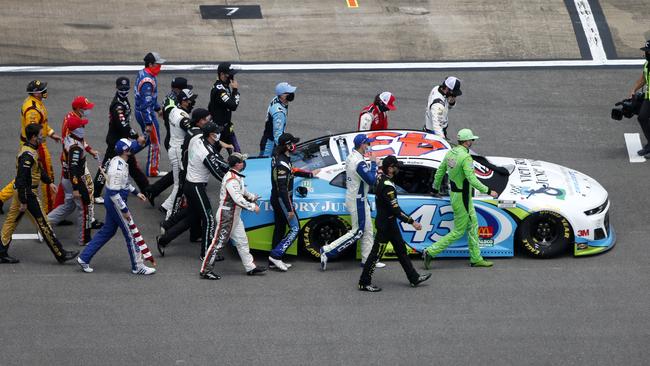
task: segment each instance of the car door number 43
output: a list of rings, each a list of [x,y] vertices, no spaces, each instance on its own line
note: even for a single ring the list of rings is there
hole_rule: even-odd
[[[423,205],[419,207],[409,215],[415,220],[419,222],[422,226],[422,230],[416,230],[411,224],[401,222],[401,227],[403,232],[414,232],[411,243],[419,243],[424,241],[428,238],[431,242],[436,242],[453,229],[453,215],[449,215],[454,212],[450,205],[439,206],[431,203],[431,205]]]

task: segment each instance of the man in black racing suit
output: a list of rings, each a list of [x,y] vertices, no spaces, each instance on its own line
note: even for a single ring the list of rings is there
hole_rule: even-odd
[[[109,108],[109,127],[106,138],[107,148],[102,163],[103,168],[107,169],[109,161],[115,156],[115,144],[122,138],[136,139],[141,146],[145,146],[145,138],[133,130],[130,125],[131,106],[128,97],[130,87],[130,83],[128,77],[120,77],[116,79],[116,92]],[[140,191],[144,191],[149,186],[149,182],[146,176],[139,166],[133,153],[127,162],[129,169],[129,174],[134,180]],[[102,193],[105,183],[105,177],[99,170],[94,179],[94,199],[96,203],[103,203]]]
[[[406,244],[402,237],[397,220],[410,224],[418,231],[422,228],[421,224],[403,212],[398,203],[396,190],[392,180],[399,170],[399,161],[392,155],[385,158],[382,163],[382,173],[378,179],[375,188],[375,200],[377,212],[375,223],[377,231],[371,251],[363,269],[358,285],[360,291],[377,292],[382,289],[372,284],[372,276],[377,261],[383,256],[388,242],[392,243],[393,248],[404,271],[410,283],[414,287],[430,278],[432,274],[419,275],[413,266],[406,252]]]

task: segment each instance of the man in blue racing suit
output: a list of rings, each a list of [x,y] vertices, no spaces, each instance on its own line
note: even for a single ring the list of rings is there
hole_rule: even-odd
[[[271,157],[275,147],[279,145],[279,137],[285,132],[287,120],[289,102],[294,101],[296,88],[285,81],[276,85],[275,90],[276,96],[270,102],[267,112],[267,118],[265,124],[265,128],[260,143],[260,152],[259,156],[264,157]]]
[[[119,226],[125,239],[130,259],[132,273],[139,275],[150,275],[155,273],[156,269],[143,265],[143,253],[138,246],[132,229],[135,225],[132,219],[130,211],[127,205],[127,198],[130,192],[143,201],[147,201],[145,196],[129,183],[129,169],[128,165],[129,155],[136,153],[140,149],[140,145],[134,140],[122,138],[115,145],[116,156],[110,160],[107,170],[104,205],[106,210],[106,217],[104,225],[88,244],[76,260],[86,274],[94,271],[90,266],[90,262],[94,256],[115,234]]]
[[[159,166],[160,144],[160,135],[159,126],[156,114],[162,114],[162,109],[157,100],[158,93],[157,88],[157,76],[166,60],[162,59],[157,52],[150,52],[144,58],[145,66],[137,75],[134,87],[135,109],[135,116],[137,121],[145,135],[149,137],[149,142],[148,156],[146,166],[146,172],[147,176],[152,177],[161,176],[166,173],[158,171]]]
[[[352,226],[351,230],[328,245],[323,246],[320,250],[321,270],[325,271],[328,259],[335,257],[356,241],[361,239],[362,264],[368,259],[373,243],[373,231],[369,205],[367,195],[370,187],[376,183],[377,161],[375,156],[369,168],[364,159],[364,155],[369,148],[370,144],[374,139],[368,138],[366,134],[357,134],[354,139],[354,148],[346,160],[346,189],[345,206],[349,212]]]

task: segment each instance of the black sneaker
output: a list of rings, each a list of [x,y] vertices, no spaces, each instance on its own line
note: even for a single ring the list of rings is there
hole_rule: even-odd
[[[411,287],[415,287],[419,285],[421,283],[427,280],[431,277],[431,274],[429,272],[428,274],[422,275],[419,276],[415,281],[410,283]]]
[[[165,255],[165,245],[162,245],[160,242],[160,236],[156,236],[155,238],[157,246],[157,248],[159,252],[159,253],[163,258]]]
[[[368,285],[363,285],[359,284],[358,286],[360,291],[373,292],[378,292],[382,290],[381,288],[377,286],[372,284]]]
[[[155,201],[154,203],[155,197],[151,191],[147,189],[141,193],[143,193],[147,199],[147,200],[152,207],[155,207]]]
[[[252,276],[258,274],[264,274],[267,270],[267,268],[263,266],[259,267],[256,267],[249,271],[247,271],[247,275]]]
[[[219,280],[222,278],[219,275],[211,271],[207,271],[209,272],[201,273],[200,272],[200,276],[202,279],[215,280]]]
[[[61,221],[56,225],[59,226],[70,226],[75,224],[71,221],[67,220],[63,220]]]
[[[94,220],[91,224],[91,229],[96,230],[101,229],[104,225],[104,223],[98,220]]]
[[[5,213],[3,207],[4,202],[1,199],[0,202],[0,215],[3,215]]]
[[[636,153],[640,156],[643,156],[649,154],[650,154],[650,145],[646,145],[640,150]]]
[[[15,264],[20,262],[17,258],[10,256],[6,253],[2,253],[4,254],[0,254],[0,263],[5,264]]]
[[[57,261],[61,264],[63,264],[68,261],[73,259],[76,258],[79,253],[80,252],[76,250],[70,251],[62,249],[62,255],[61,257],[57,257]]]
[[[162,206],[161,205],[158,209],[159,211],[165,215],[167,215],[167,210]]]
[[[190,238],[190,242],[197,243],[201,243],[203,239],[201,238],[203,237],[200,237],[196,238]]]

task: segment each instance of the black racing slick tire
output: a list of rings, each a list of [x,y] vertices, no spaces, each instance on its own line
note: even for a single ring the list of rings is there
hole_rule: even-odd
[[[306,256],[318,261],[320,260],[320,248],[328,244],[346,233],[349,229],[348,224],[337,216],[329,215],[323,215],[310,220],[303,228],[299,237],[300,250],[306,254]]]
[[[518,240],[521,245],[522,250],[529,255],[536,258],[551,258],[566,253],[570,247],[572,235],[571,227],[567,219],[557,213],[550,211],[541,211],[532,214],[528,217],[520,224],[518,232]]]

